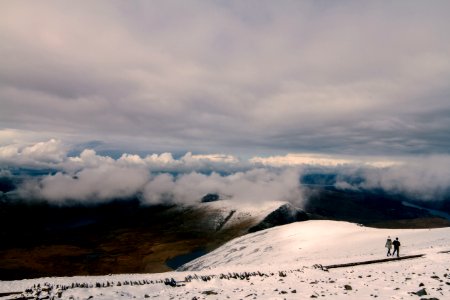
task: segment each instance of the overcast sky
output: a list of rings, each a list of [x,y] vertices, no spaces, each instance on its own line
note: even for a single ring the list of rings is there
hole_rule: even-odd
[[[226,153],[251,156],[293,153],[318,153],[352,155],[372,155],[449,154],[450,144],[450,1],[120,1],[0,1],[0,146],[48,141],[54,138],[68,145],[100,145],[133,153],[133,151],[163,152]]]

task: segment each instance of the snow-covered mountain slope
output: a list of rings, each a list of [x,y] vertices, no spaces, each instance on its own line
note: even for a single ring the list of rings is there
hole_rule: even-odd
[[[218,201],[196,204],[192,206],[195,209],[200,209],[208,212],[208,218],[211,223],[211,226],[217,230],[226,229],[244,223],[247,229],[260,224],[271,214],[277,211],[281,211],[284,215],[281,221],[281,225],[295,221],[294,217],[302,211],[287,202],[281,201],[261,201],[257,207],[252,203],[241,202],[234,200],[221,200],[223,201]],[[270,224],[271,226],[280,224]]]
[[[378,258],[383,255],[386,236],[399,237],[402,243],[401,254],[406,255],[421,253],[428,251],[432,246],[434,251],[445,250],[450,247],[449,240],[450,228],[405,230],[399,229],[378,229],[359,226],[353,223],[332,221],[305,221],[274,228],[236,238],[216,250],[185,265],[180,269],[187,270],[199,270],[225,266],[228,267],[255,265],[262,266],[275,266],[286,268],[294,263],[304,265],[320,263],[321,264],[331,264],[357,260],[364,260]]]
[[[127,274],[96,277],[47,278],[8,282],[0,282],[0,292],[22,291],[39,283],[40,287],[32,290],[24,296],[35,294],[48,282],[48,286],[40,293],[39,297],[58,295],[63,299],[162,299],[307,299],[312,298],[337,299],[450,299],[450,253],[450,228],[411,230],[372,229],[345,222],[323,221],[307,221],[277,227],[247,235],[233,240],[209,254],[186,265],[187,271],[171,272],[156,274]],[[419,258],[332,269],[325,271],[315,265],[323,265],[381,259],[385,258],[384,242],[388,235],[394,238],[398,236],[401,242],[401,256],[416,254],[425,254]],[[10,295],[2,298],[11,299],[21,296]],[[164,283],[165,278],[173,280]]]

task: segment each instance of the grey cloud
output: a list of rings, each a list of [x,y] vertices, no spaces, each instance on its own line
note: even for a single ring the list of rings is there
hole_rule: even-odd
[[[260,154],[254,152],[301,151],[365,154],[448,153],[450,122],[448,118],[450,69],[449,4],[442,0],[429,5],[420,1],[363,3],[348,1],[333,2],[247,1],[131,2],[114,1],[89,3],[57,1],[44,1],[37,4],[15,1],[1,4],[0,17],[1,59],[0,78],[0,128],[21,130],[42,138],[69,138],[77,142],[100,139],[120,149],[211,153],[216,152]]]

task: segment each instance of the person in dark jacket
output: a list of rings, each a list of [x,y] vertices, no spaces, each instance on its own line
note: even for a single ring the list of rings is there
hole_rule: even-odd
[[[394,257],[394,254],[397,254],[397,257],[399,257],[399,252],[400,244],[401,246],[399,239],[398,241],[398,237],[396,237],[396,238],[393,242],[394,250],[392,254]]]

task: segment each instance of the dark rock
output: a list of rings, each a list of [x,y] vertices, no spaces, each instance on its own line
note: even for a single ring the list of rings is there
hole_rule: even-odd
[[[271,213],[267,216],[258,224],[250,228],[248,232],[254,232],[281,225],[283,225],[299,221],[304,221],[309,219],[308,215],[302,210],[297,208],[290,204],[286,203]]]
[[[420,283],[419,286],[419,287],[423,287],[424,285],[424,283]]]
[[[172,279],[165,279],[164,284],[167,285],[174,287],[178,286],[177,285],[176,280],[175,282],[174,278],[170,278]]]
[[[344,289],[347,290],[352,290],[352,286],[348,285],[344,285]]]
[[[203,203],[212,202],[220,200],[220,196],[217,194],[208,193],[208,194],[203,197],[202,196],[201,202]]]
[[[206,290],[208,291],[203,291],[202,294],[207,295],[218,295],[218,293],[212,290]]]
[[[426,289],[424,288],[414,293],[412,293],[418,296],[422,296],[427,295]]]

